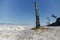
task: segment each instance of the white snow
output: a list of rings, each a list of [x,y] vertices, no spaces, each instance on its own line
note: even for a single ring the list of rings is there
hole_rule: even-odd
[[[33,27],[28,26],[30,27],[26,26],[28,27],[24,26],[16,25],[0,25],[0,40],[60,40],[60,27],[43,27],[45,28],[49,28],[47,30],[43,30],[39,29],[34,31],[30,29]]]

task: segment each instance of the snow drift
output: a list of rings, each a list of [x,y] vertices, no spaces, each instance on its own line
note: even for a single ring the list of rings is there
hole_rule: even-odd
[[[49,28],[45,30],[46,29],[42,30],[41,29],[35,30],[31,30],[31,27],[22,26],[18,25],[0,25],[0,40],[60,40],[60,27],[42,27],[45,28]]]

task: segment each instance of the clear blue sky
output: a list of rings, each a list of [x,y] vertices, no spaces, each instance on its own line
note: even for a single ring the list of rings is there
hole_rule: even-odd
[[[34,0],[0,0],[0,23],[7,23],[20,24],[26,24],[35,25],[35,13],[34,4]],[[46,18],[50,16],[52,15],[50,14],[54,14],[58,16],[59,18],[60,14],[60,0],[37,0],[39,9],[39,13],[41,24],[42,25],[46,25],[47,23],[47,19]],[[55,21],[55,19],[51,18],[51,22]]]

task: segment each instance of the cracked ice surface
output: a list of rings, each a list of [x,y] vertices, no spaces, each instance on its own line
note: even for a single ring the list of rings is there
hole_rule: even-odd
[[[27,30],[18,30],[20,31],[16,30],[7,30],[9,29],[5,30],[0,30],[0,40],[60,40],[60,27],[49,27],[49,29],[45,30],[39,30],[39,29],[35,31],[29,29]]]

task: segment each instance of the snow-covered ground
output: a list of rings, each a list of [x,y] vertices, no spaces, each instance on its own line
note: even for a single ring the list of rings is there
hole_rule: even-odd
[[[49,28],[47,29],[41,29],[35,30],[31,30],[32,27],[28,26],[30,27],[26,26],[14,25],[0,25],[0,40],[60,40],[60,27],[43,27],[45,28]]]

